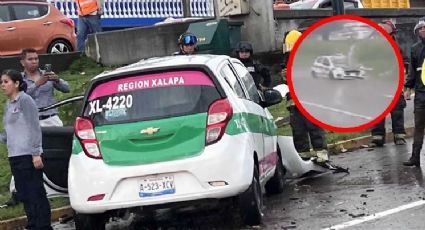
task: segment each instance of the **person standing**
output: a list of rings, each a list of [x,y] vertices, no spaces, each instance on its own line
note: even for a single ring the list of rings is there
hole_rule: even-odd
[[[41,128],[38,119],[38,111],[35,102],[30,96],[25,93],[27,86],[20,72],[13,70],[5,70],[1,76],[1,86],[4,93],[8,99],[4,108],[3,123],[5,131],[0,134],[0,142],[7,145],[8,157],[12,174],[15,179],[15,185],[17,189],[18,196],[23,203],[28,222],[27,223],[26,229],[46,230],[51,228],[51,213],[50,206],[43,183],[42,138]]]
[[[405,134],[406,134],[404,124],[404,110],[406,106],[406,101],[402,92],[397,103],[391,112],[392,127],[392,131],[394,135],[394,143],[397,145],[406,145]],[[373,127],[371,131],[372,137],[372,142],[369,147],[381,147],[384,145],[386,132],[385,125],[385,117],[383,120]],[[385,20],[379,24],[393,39],[397,42],[395,35],[397,29],[395,25],[389,20]],[[408,63],[408,62],[403,54],[404,63]]]
[[[244,41],[240,41],[236,46],[235,52],[236,54],[236,58],[240,60],[251,74],[253,78],[256,85],[257,89],[264,90],[271,87],[272,81],[271,75],[269,70],[263,65],[257,61],[253,59],[253,48],[251,43]]]
[[[410,99],[412,89],[416,90],[415,91],[414,102],[414,120],[415,124],[411,156],[409,160],[402,163],[406,166],[413,166],[420,167],[420,155],[423,144],[425,124],[425,86],[421,79],[421,75],[424,71],[422,68],[425,63],[425,16],[418,21],[418,22],[414,28],[414,34],[419,37],[419,41],[412,46],[411,51],[411,68],[408,72],[408,76],[405,85],[406,89],[405,94],[405,99]]]
[[[329,161],[325,131],[321,128],[314,124],[304,116],[296,106],[288,92],[286,95],[286,107],[290,113],[290,125],[292,130],[294,145],[301,158],[305,160],[309,160],[312,158],[317,158],[317,162],[323,163]],[[286,71],[290,53],[296,42],[302,35],[299,31],[293,30],[286,33],[283,43],[283,49],[284,59],[282,65],[282,76],[284,84],[287,84]],[[310,141],[313,148],[313,152],[310,148]]]
[[[88,35],[92,33],[102,32],[101,21],[101,15],[103,14],[103,10],[104,0],[75,0],[78,7],[78,11],[79,17],[78,16],[77,39],[77,43],[78,51],[84,52],[85,48],[85,41]]]
[[[22,73],[24,81],[27,83],[28,87],[27,92],[34,100],[38,108],[44,107],[55,103],[54,92],[55,89],[61,92],[66,93],[70,92],[69,84],[65,80],[61,79],[53,72],[47,72],[40,70],[39,65],[39,59],[35,49],[27,48],[22,51],[21,56],[21,64],[25,70]],[[63,122],[61,120],[58,115],[58,111],[55,107],[55,109],[48,110],[40,113],[39,115],[40,125],[44,127],[47,126],[63,126]]]

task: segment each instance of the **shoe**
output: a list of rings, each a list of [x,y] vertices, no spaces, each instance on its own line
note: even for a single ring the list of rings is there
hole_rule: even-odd
[[[10,199],[3,204],[3,205],[11,207],[11,206],[15,206],[19,204],[20,203],[18,198],[16,192],[12,192],[11,195]]]
[[[300,152],[299,155],[302,159],[306,161],[306,160],[310,160],[311,159],[311,155],[310,151],[308,152]]]
[[[405,135],[403,134],[394,134],[394,141],[395,145],[405,145],[407,143],[405,139]]]
[[[320,150],[316,152],[317,154],[317,162],[319,163],[323,163],[329,161],[328,151],[325,149],[321,150]]]
[[[404,166],[413,166],[420,167],[420,156],[421,148],[413,146],[412,154],[409,160],[404,162],[403,163]]]

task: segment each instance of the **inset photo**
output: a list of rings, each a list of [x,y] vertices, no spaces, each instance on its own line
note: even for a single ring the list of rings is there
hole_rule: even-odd
[[[298,108],[314,123],[329,130],[346,132],[359,131],[369,128],[384,118],[396,104],[401,95],[404,76],[403,58],[394,40],[391,36],[391,23],[382,22],[378,24],[367,19],[355,16],[335,16],[318,22],[305,31],[295,46],[288,63],[288,83],[291,94]]]

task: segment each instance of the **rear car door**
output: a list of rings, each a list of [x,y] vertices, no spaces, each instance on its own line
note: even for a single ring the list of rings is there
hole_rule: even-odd
[[[42,127],[42,136],[43,158],[44,167],[43,170],[44,173],[43,178],[46,190],[49,197],[61,195],[66,195],[68,192],[68,167],[70,158],[72,151],[72,146],[74,133],[74,129],[71,125],[66,127]],[[39,111],[45,111],[51,108],[55,108],[72,103],[76,108],[80,108],[83,96],[75,96],[75,97],[63,100],[44,108],[40,108]]]
[[[240,120],[244,120],[247,126],[250,133],[253,137],[255,149],[257,153],[260,163],[260,178],[264,175],[264,171],[262,167],[261,162],[264,158],[264,144],[265,146],[263,135],[261,132],[261,128],[263,124],[262,116],[264,116],[264,112],[261,107],[259,108],[250,101],[247,91],[238,77],[235,70],[232,66],[230,62],[226,61],[219,66],[220,74],[226,81],[233,90],[238,97],[237,99],[237,103],[243,106],[244,110],[241,114],[235,114],[232,116],[242,116],[244,117]]]
[[[21,44],[26,47],[30,47],[35,49],[38,51],[46,52],[48,50],[44,50],[45,45],[49,42],[49,39],[54,30],[53,23],[47,16],[49,12],[49,6],[45,4],[15,3],[17,4],[11,4],[12,13],[13,13],[16,19],[16,25],[20,41]]]
[[[262,137],[264,142],[264,160],[260,164],[260,169],[265,175],[272,170],[275,166],[274,158],[272,158],[276,155],[277,145],[277,134],[272,115],[270,114],[268,110],[260,106],[261,95],[258,90],[252,77],[247,69],[239,61],[233,60],[232,62],[233,66],[241,80],[241,82],[248,94],[248,102],[250,110],[259,115],[261,119],[261,124],[258,128],[258,132],[262,133]]]
[[[12,16],[9,10],[9,6],[8,4],[4,4],[0,2],[0,55],[9,55],[17,53],[21,46],[19,40],[19,36],[17,31],[16,22],[14,21]]]

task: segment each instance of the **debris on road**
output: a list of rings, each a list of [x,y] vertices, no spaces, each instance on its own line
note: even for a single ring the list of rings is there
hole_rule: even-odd
[[[353,217],[351,218],[356,218],[365,216],[365,213],[360,213],[356,214],[350,213],[349,216]]]

